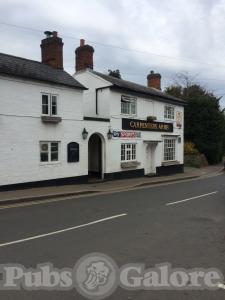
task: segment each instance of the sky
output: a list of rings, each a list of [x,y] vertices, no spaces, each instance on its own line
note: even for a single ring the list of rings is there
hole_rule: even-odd
[[[225,0],[107,0],[0,0],[0,52],[41,61],[40,43],[46,30],[57,31],[64,43],[64,69],[74,75],[75,67],[75,50],[79,45],[79,39],[84,38],[86,42],[94,47],[94,69],[105,73],[109,69],[119,69],[123,79],[146,85],[146,78],[151,69],[160,73],[162,77],[162,87],[165,88],[173,83],[178,74],[187,74],[196,83],[200,84],[210,91],[214,92],[217,96],[222,97],[221,106],[225,108]]]

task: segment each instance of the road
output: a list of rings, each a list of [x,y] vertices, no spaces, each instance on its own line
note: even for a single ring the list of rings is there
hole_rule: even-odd
[[[149,268],[165,262],[171,263],[173,267],[192,268],[197,267],[206,268],[214,267],[220,269],[225,275],[225,174],[217,176],[195,180],[103,195],[79,198],[22,207],[15,207],[0,210],[0,264],[11,263],[21,264],[28,268],[35,268],[37,264],[50,262],[57,268],[72,268],[81,257],[89,253],[96,252],[104,253],[114,259],[119,266],[129,263],[143,263]],[[108,299],[113,300],[128,299],[153,300],[214,299],[225,299],[225,290],[181,291],[128,291],[119,287]],[[26,300],[30,299],[37,300],[42,299],[55,300],[86,299],[74,289],[66,291],[0,291],[0,299]]]

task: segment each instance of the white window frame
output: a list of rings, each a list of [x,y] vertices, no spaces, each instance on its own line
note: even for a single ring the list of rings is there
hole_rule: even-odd
[[[164,108],[164,119],[169,120],[174,120],[175,118],[175,107],[171,105],[165,105]]]
[[[41,93],[41,112],[43,116],[54,116],[52,117],[58,116],[58,95],[56,94],[45,93]],[[47,114],[43,113],[43,96],[47,96],[48,98],[47,106],[48,108],[48,112]],[[53,114],[53,98],[57,99],[56,100],[56,114]]]
[[[39,145],[40,151],[40,159],[39,159],[41,164],[55,164],[60,163],[60,147],[61,143],[58,141],[40,141]],[[58,149],[57,154],[58,152],[58,160],[52,160],[52,153],[56,152],[57,151],[52,151],[52,144],[58,144]],[[48,155],[48,160],[44,161],[41,160],[41,154],[43,153],[47,153]],[[43,150],[42,147],[44,144],[48,145],[47,150]]]
[[[136,161],[137,157],[137,144],[135,143],[121,143],[121,162],[123,162]]]
[[[172,161],[176,161],[177,155],[177,138],[169,138],[169,137],[164,139],[163,148],[163,161],[167,162]]]
[[[122,95],[121,98],[121,114],[124,115],[130,115],[134,116],[137,115],[137,98],[135,97],[128,96]]]

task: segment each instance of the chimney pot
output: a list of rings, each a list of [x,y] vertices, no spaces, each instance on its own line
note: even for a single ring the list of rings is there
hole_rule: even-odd
[[[149,75],[147,77],[147,84],[149,88],[154,88],[160,90],[161,90],[161,75],[159,73],[155,73],[153,72],[155,71],[151,70]]]
[[[80,46],[75,50],[76,62],[76,68],[75,66],[76,72],[77,72],[81,70],[84,70],[88,68],[93,69],[93,58],[94,48],[91,46],[87,44],[85,44],[85,40],[81,38],[80,42]]]
[[[43,33],[47,36],[45,37],[48,38],[52,36],[52,32],[50,31],[46,31]]]
[[[58,33],[56,31],[50,32],[52,31],[45,31],[46,38],[41,41],[41,44],[42,62],[56,69],[63,69],[63,44],[62,39],[58,37]]]
[[[58,35],[57,31],[53,31],[52,33],[53,37],[57,37]]]
[[[83,47],[85,44],[85,40],[84,39],[80,39],[80,47]]]

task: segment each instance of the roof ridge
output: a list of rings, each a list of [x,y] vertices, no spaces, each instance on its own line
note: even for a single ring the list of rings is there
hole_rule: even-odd
[[[26,58],[19,56],[8,54],[1,52],[0,51],[0,55],[4,55],[9,57],[13,57],[18,59],[25,60],[37,63],[43,65],[47,65],[45,66],[51,67],[49,66],[48,65],[43,63],[40,61],[35,60],[27,58]]]
[[[66,71],[62,69],[57,69],[50,66],[41,62],[29,59],[0,52],[0,73],[3,74],[28,78],[36,80],[40,80],[57,84],[84,89],[87,89],[79,82],[70,74]]]
[[[0,55],[4,55],[10,57],[12,57],[18,59],[25,60],[27,61],[36,63],[46,67],[54,70],[55,71],[60,72],[64,72],[66,73],[74,79],[74,77],[66,71],[64,69],[60,69],[54,68],[50,66],[47,64],[43,63],[40,61],[35,60],[31,59],[25,58],[18,56],[13,55],[0,52]]]
[[[182,103],[186,103],[186,101],[182,99],[169,95],[162,91],[157,89],[153,88],[131,81],[120,78],[115,77],[108,74],[105,74],[97,71],[91,70],[91,72],[92,72],[98,76],[104,76],[104,79],[109,81],[115,85],[119,84],[120,83],[122,84],[124,81],[124,84],[133,85],[133,88],[137,87],[135,88],[144,89],[141,91],[139,90],[140,93],[145,93],[149,92],[149,96],[152,92],[152,96],[161,97],[159,98],[169,99],[172,101],[174,101]],[[125,87],[128,88],[132,89],[132,87]]]
[[[95,72],[100,74],[111,78],[117,80],[126,81],[124,82],[130,83],[146,88],[151,90],[152,89],[157,92],[164,94],[165,93],[157,89],[143,85],[143,84],[138,83],[128,80],[121,78],[115,77],[111,75],[102,73],[97,71],[92,70],[90,71]]]

